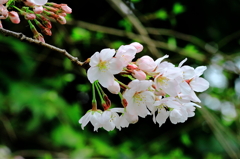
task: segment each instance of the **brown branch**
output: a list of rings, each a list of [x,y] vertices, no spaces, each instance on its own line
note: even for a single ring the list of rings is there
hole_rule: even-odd
[[[83,28],[93,31],[100,32],[107,34],[123,37],[127,37],[126,38],[138,40],[139,42],[144,43],[150,47],[154,47],[167,50],[170,51],[175,52],[181,55],[198,60],[198,61],[202,61],[206,60],[206,56],[203,54],[198,54],[196,57],[196,54],[194,52],[186,50],[182,48],[175,46],[173,46],[164,42],[158,41],[145,36],[145,38],[144,40],[142,35],[141,35],[130,32],[128,32],[121,30],[113,28],[103,26],[86,22],[82,21],[77,21],[71,20],[73,21],[68,21],[68,24],[71,25],[77,26]],[[145,41],[146,39],[150,39],[147,41],[151,41],[151,43]],[[159,57],[158,55],[157,57]]]
[[[129,20],[129,21],[140,35],[143,42],[147,44],[149,46],[147,46],[151,54],[157,57],[159,57],[161,55],[161,51],[157,49],[155,44],[153,42],[152,44],[152,39],[149,37],[148,32],[146,29],[139,20],[134,14],[128,6],[120,0],[107,0],[107,1],[115,10],[119,12],[120,15],[125,18]]]
[[[25,41],[29,43],[33,43],[47,48],[62,54],[72,61],[72,62],[77,64],[77,65],[81,66],[85,63],[80,61],[79,61],[77,57],[75,57],[68,53],[65,49],[61,49],[52,45],[45,43],[39,41],[28,37],[21,33],[14,32],[6,29],[0,28],[0,32],[6,36],[11,36],[19,39],[23,41]]]

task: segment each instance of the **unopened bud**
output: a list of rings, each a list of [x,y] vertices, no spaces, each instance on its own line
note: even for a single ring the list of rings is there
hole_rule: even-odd
[[[137,49],[137,53],[141,52],[143,49],[143,45],[139,44],[141,43],[135,42],[133,43],[130,44],[130,45],[135,47]]]
[[[43,34],[44,33],[46,35],[51,36],[52,34],[51,30],[48,28],[43,28],[45,29],[41,30]]]
[[[34,14],[28,13],[23,17],[27,20],[31,20],[36,19],[36,15]]]
[[[145,80],[146,78],[146,74],[141,70],[133,70],[133,74],[132,72],[133,77],[134,77],[139,80]]]
[[[6,19],[8,17],[8,13],[9,14],[7,9],[4,5],[0,4],[0,19]]]
[[[34,6],[33,9],[34,13],[39,14],[41,14],[43,11],[43,7],[38,5]]]
[[[136,61],[137,66],[138,64],[139,69],[140,69],[147,72],[152,72],[156,67],[157,66],[153,59],[149,56],[145,55],[146,56],[142,56],[141,58]]]
[[[60,9],[48,6],[46,6],[45,5],[44,10],[49,11],[56,13],[60,11]]]
[[[105,94],[103,97],[105,102],[106,102],[107,107],[110,108],[111,106],[111,102],[107,95]]]
[[[65,17],[68,15],[64,12],[61,13],[58,13],[58,15]]]
[[[66,4],[60,4],[60,6],[61,10],[68,14],[71,14],[72,13],[72,9]]]
[[[134,64],[129,64],[126,66],[128,70],[133,70],[138,69],[138,66]]]
[[[127,107],[128,103],[126,99],[122,99],[122,101],[121,101],[124,108]]]
[[[45,42],[44,38],[41,33],[37,33],[39,34],[34,35],[34,39],[38,40],[44,43],[45,43]]]
[[[59,16],[55,19],[61,24],[66,24],[66,20],[63,16]]]
[[[12,23],[16,24],[20,23],[20,19],[18,13],[14,11],[10,11],[12,12],[9,12],[9,17]]]
[[[42,24],[46,27],[50,29],[52,28],[52,26],[50,20],[46,18],[42,15],[41,14],[37,14],[37,19],[41,20]]]
[[[48,2],[47,5],[57,8],[61,7],[60,6],[60,4],[55,3],[51,2]]]

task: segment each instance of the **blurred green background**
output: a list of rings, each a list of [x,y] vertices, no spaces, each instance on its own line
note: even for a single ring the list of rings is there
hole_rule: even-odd
[[[36,45],[27,43],[11,37],[6,37],[0,34],[0,159],[20,158],[45,159],[61,158],[78,159],[92,158],[97,159],[105,158],[128,159],[136,158],[141,159],[217,159],[240,158],[240,119],[239,115],[240,101],[240,10],[240,1],[208,0],[195,1],[189,0],[176,1],[148,0],[129,0],[69,1],[63,0],[56,3],[66,3],[73,9],[73,13],[67,17],[68,24],[64,25],[53,23],[52,36],[44,38],[46,42],[66,50],[83,61],[90,57],[95,52],[108,47],[117,49],[121,45],[137,41],[144,45],[144,51],[137,56],[148,55],[155,59],[167,54],[171,57],[166,60],[177,64],[187,56],[188,60],[185,64],[195,67],[203,65],[207,66],[204,76],[210,83],[211,87],[205,92],[198,94],[202,101],[202,109],[197,108],[195,117],[189,118],[185,123],[174,125],[168,121],[159,128],[157,124],[153,123],[151,116],[141,119],[135,124],[121,130],[116,130],[108,132],[100,128],[98,132],[93,132],[93,128],[89,123],[83,131],[78,121],[91,107],[91,86],[86,77],[86,71],[58,53]],[[26,21],[22,20],[19,25],[12,24],[6,20],[2,20],[3,27],[13,31],[20,32],[32,38],[32,34]],[[110,95],[113,106],[119,106],[120,100],[118,96]]]

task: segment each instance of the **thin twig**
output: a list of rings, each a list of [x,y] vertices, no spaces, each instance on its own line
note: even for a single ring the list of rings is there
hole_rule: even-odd
[[[152,44],[152,39],[149,37],[148,32],[145,27],[144,27],[140,21],[134,14],[130,8],[124,3],[120,0],[107,0],[108,3],[114,8],[125,18],[127,18],[140,35],[142,40],[148,45],[148,48],[151,54],[157,57],[159,57],[161,52],[158,50],[157,49],[155,44],[153,42]]]
[[[78,65],[82,66],[85,63],[80,61],[79,61],[77,57],[75,57],[68,53],[65,49],[61,49],[55,46],[45,43],[39,41],[28,37],[21,33],[14,32],[6,29],[0,28],[0,32],[6,36],[11,36],[19,39],[23,41],[27,41],[27,42],[36,44],[47,48],[62,54],[72,61],[72,62],[77,64]]]
[[[195,52],[189,51],[179,47],[170,45],[170,44],[160,41],[155,40],[150,38],[150,37],[145,37],[145,39],[141,38],[144,36],[130,32],[128,32],[121,30],[113,28],[103,26],[86,22],[82,21],[75,21],[71,20],[73,21],[68,21],[68,24],[71,25],[77,26],[89,30],[93,31],[100,32],[107,34],[123,37],[127,37],[126,38],[138,40],[139,42],[144,43],[149,46],[158,47],[156,48],[164,49],[170,51],[175,52],[179,54],[188,57],[200,61],[204,62],[202,61],[206,60],[206,56],[204,54],[200,54],[196,55]],[[145,41],[146,39],[147,38],[152,42],[150,43],[148,43]],[[160,55],[156,56],[159,57],[159,56]]]

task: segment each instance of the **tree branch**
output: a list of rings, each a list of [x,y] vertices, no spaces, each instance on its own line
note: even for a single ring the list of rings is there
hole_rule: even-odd
[[[14,32],[6,29],[0,28],[0,32],[6,36],[11,36],[19,39],[23,41],[27,41],[27,42],[36,44],[47,48],[62,54],[72,61],[72,62],[77,64],[77,65],[81,66],[85,63],[80,61],[79,61],[77,57],[75,57],[68,53],[65,49],[61,49],[52,45],[45,43],[39,41],[28,37],[21,33]]]

